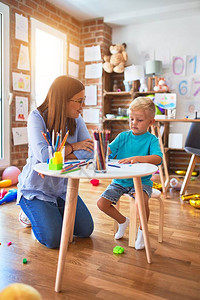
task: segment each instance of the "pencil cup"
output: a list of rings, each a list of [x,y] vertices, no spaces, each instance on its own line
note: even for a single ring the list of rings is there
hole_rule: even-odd
[[[50,160],[53,156],[52,146],[48,146],[49,160]]]
[[[62,149],[61,154],[62,152],[63,163],[64,165],[65,157],[65,145]]]
[[[106,141],[94,140],[94,169],[96,173],[106,173],[107,171],[108,152],[108,143],[110,142]]]

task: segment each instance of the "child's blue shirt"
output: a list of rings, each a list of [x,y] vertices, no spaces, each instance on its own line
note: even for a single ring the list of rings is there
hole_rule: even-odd
[[[148,132],[144,134],[140,135],[134,135],[131,130],[126,132],[123,132],[118,135],[109,145],[110,149],[112,153],[111,153],[110,157],[115,158],[119,160],[125,158],[136,156],[157,155],[161,157],[163,156],[160,148],[158,138],[152,134]],[[133,179],[114,179],[113,182],[121,185],[125,187],[129,187],[133,186]],[[151,180],[150,181],[151,175],[143,177],[142,178],[142,184],[144,184],[152,186],[153,184]]]

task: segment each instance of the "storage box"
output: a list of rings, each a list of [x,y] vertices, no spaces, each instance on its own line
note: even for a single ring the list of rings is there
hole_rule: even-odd
[[[181,149],[183,148],[183,134],[181,133],[169,133],[168,143],[168,147],[170,148]]]

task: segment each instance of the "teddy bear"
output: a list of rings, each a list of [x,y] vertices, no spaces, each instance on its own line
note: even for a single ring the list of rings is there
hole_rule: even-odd
[[[147,86],[145,78],[141,78],[140,81],[140,85],[139,92],[147,92]]]
[[[105,55],[104,58],[103,69],[108,73],[112,73],[113,71],[117,73],[123,73],[124,71],[125,64],[128,58],[127,54],[125,50],[126,48],[126,44],[124,43],[122,44],[115,44],[111,45],[109,49],[111,54],[112,55]]]
[[[167,84],[166,83],[165,78],[161,77],[162,78],[159,78],[158,84],[154,87],[154,91],[163,92],[169,92],[169,88]]]

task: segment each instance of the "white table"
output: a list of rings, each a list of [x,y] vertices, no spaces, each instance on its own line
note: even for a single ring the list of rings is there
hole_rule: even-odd
[[[149,264],[152,261],[150,244],[148,232],[146,213],[144,204],[144,200],[141,181],[141,177],[149,175],[157,171],[157,166],[150,164],[145,163],[141,163],[130,165],[124,166],[124,164],[121,168],[109,167],[107,169],[107,173],[95,173],[93,169],[93,164],[89,165],[88,170],[86,167],[82,167],[81,170],[70,173],[65,174],[61,174],[60,171],[54,171],[48,170],[48,166],[45,162],[35,165],[34,170],[42,174],[50,176],[58,177],[62,177],[68,178],[67,192],[66,197],[66,203],[64,213],[62,230],[60,247],[56,279],[55,287],[55,291],[58,292],[61,290],[61,284],[62,278],[68,246],[69,241],[72,241],[73,235],[75,216],[79,184],[79,179],[94,179],[92,178],[101,179],[110,179],[117,178],[121,179],[126,178],[133,178],[136,193],[138,196],[138,206],[141,223],[143,230],[144,240],[146,252],[147,260]],[[114,161],[108,163],[114,164]]]

